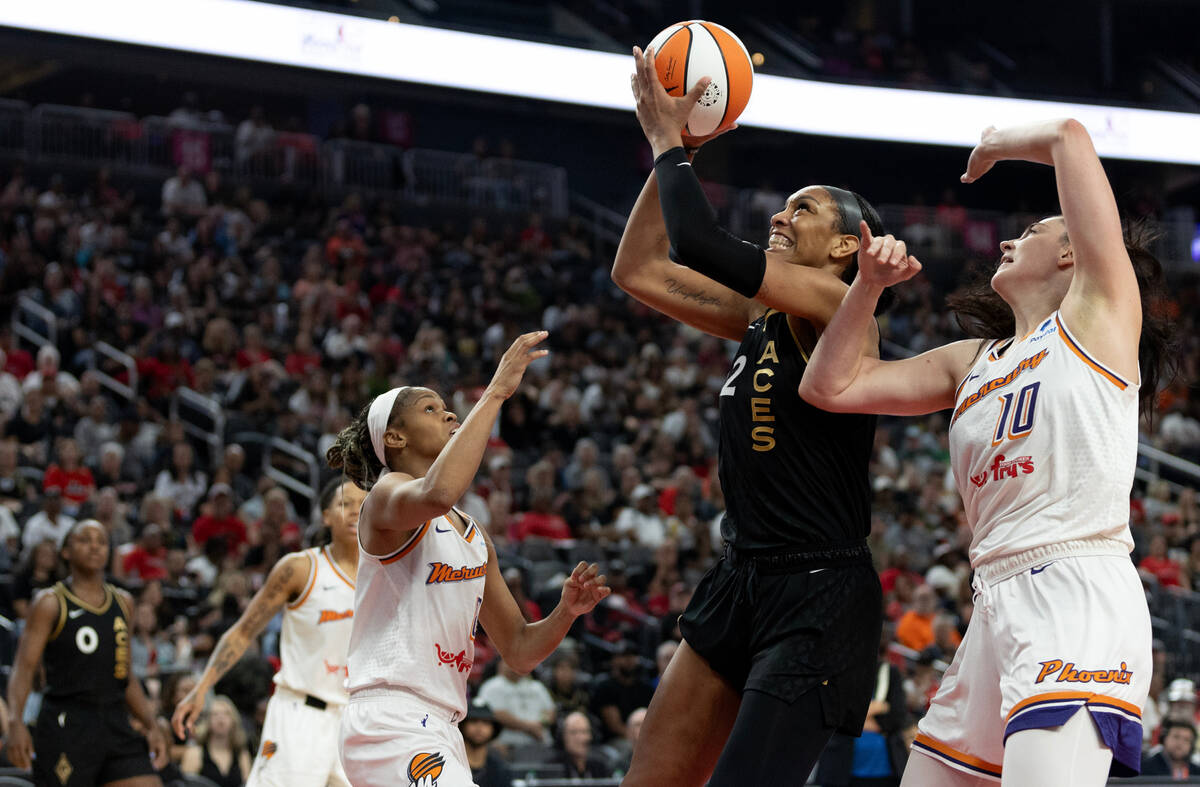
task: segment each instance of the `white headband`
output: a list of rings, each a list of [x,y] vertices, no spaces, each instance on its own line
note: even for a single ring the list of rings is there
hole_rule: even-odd
[[[368,429],[374,452],[386,471],[388,469],[383,438],[389,423],[391,413],[397,397],[403,388],[396,387],[376,397],[369,408],[368,417]]]

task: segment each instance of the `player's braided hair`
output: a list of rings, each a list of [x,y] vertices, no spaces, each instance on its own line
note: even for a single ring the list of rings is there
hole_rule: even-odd
[[[334,443],[326,452],[326,461],[332,469],[342,469],[345,475],[363,490],[369,491],[383,470],[383,466],[376,456],[369,433],[368,418],[371,402],[368,402],[348,426],[339,433]],[[403,413],[419,389],[408,385],[401,390],[394,404],[388,424],[389,428],[403,426]]]
[[[1123,227],[1125,247],[1131,261],[1138,284],[1142,310],[1142,326],[1138,350],[1141,385],[1139,394],[1140,412],[1153,416],[1158,391],[1172,382],[1178,370],[1178,356],[1175,350],[1177,336],[1175,327],[1160,308],[1165,298],[1165,282],[1161,264],[1148,248],[1157,236],[1144,222],[1133,222]],[[1011,308],[990,285],[995,266],[976,266],[973,277],[946,299],[946,306],[953,311],[958,325],[968,336],[987,339],[1003,339],[1015,335],[1015,319]],[[1070,241],[1064,232],[1064,242]]]

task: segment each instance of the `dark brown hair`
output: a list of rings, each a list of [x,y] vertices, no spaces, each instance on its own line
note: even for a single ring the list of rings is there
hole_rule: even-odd
[[[373,400],[364,406],[350,424],[338,434],[333,445],[326,451],[326,460],[331,468],[343,470],[344,474],[360,488],[368,492],[384,468],[376,455],[370,436],[368,418]],[[417,393],[424,389],[407,386],[401,390],[394,403],[388,423],[389,428],[403,426],[403,413]]]
[[[1130,258],[1139,287],[1142,312],[1142,326],[1138,350],[1141,385],[1139,395],[1140,411],[1153,416],[1157,392],[1171,382],[1177,371],[1177,358],[1174,352],[1175,328],[1157,306],[1165,296],[1165,282],[1161,262],[1147,249],[1157,236],[1143,223],[1137,222],[1124,227],[1125,248]],[[1002,339],[1012,337],[1015,331],[1015,319],[1011,308],[989,284],[995,269],[977,265],[971,278],[945,300],[947,307],[953,311],[958,325],[968,336],[989,339]]]

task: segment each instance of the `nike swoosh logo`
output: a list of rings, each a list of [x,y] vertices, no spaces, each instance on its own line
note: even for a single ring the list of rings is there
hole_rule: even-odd
[[[69,618],[73,619],[77,618],[83,614],[85,610],[81,609],[71,610],[68,614]]]
[[[1054,563],[1052,562],[1046,564],[1042,566],[1031,569],[1031,574],[1036,574],[1040,573]]]
[[[332,585],[328,586],[322,586],[322,590],[327,591],[332,590],[337,588],[337,586],[335,585]]]
[[[441,529],[440,527],[435,526],[435,532],[440,533],[447,533],[452,532],[452,528],[445,529]]]
[[[980,375],[978,374],[972,374],[974,375],[970,375],[967,379],[968,382],[974,379],[976,379],[980,377]]]
[[[678,162],[677,167],[689,167],[692,165],[688,162],[682,162],[684,163],[679,163]]]
[[[813,574],[819,573],[826,570],[828,570],[824,568],[820,568],[820,569],[811,570],[809,571],[810,575]]]

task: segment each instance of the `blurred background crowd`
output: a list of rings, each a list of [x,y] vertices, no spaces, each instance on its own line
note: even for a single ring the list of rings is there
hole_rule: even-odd
[[[511,340],[521,331],[546,328],[551,355],[535,363],[504,410],[474,486],[460,505],[490,531],[512,592],[531,621],[553,608],[568,568],[580,559],[600,562],[615,593],[530,677],[513,673],[481,634],[471,674],[472,710],[462,726],[480,787],[531,775],[620,778],[657,681],[680,638],[676,622],[700,576],[720,556],[723,495],[716,473],[717,395],[728,374],[732,346],[656,315],[617,290],[608,277],[620,222],[650,164],[635,128],[583,130],[590,121],[566,112],[552,125],[582,143],[551,154],[545,123],[495,110],[496,134],[448,120],[460,105],[417,96],[406,106],[364,87],[353,101],[299,103],[280,88],[253,91],[140,73],[79,84],[77,64],[8,93],[27,104],[0,109],[0,678],[6,678],[30,598],[62,577],[57,547],[74,520],[95,517],[111,534],[111,580],[134,593],[133,669],[164,716],[190,688],[219,636],[235,621],[279,557],[323,539],[315,493],[335,478],[322,459],[333,438],[372,397],[398,384],[430,385],[464,418]],[[893,777],[972,615],[969,532],[949,468],[945,413],[922,418],[881,419],[871,466],[874,504],[870,542],[885,594],[887,616],[876,695],[863,739],[835,739],[813,780],[830,787]],[[898,302],[880,322],[886,356],[915,353],[963,335],[941,304],[946,293],[997,261],[997,243],[1053,209],[1053,188],[1032,197],[1003,180],[976,206],[953,183],[966,152],[940,150],[936,171],[890,174],[837,142],[755,137],[772,156],[747,156],[737,133],[701,153],[698,166],[721,217],[747,238],[761,240],[786,191],[816,181],[851,186],[879,204],[886,224],[924,260],[926,274],[898,289]],[[1138,481],[1131,496],[1130,521],[1155,628],[1155,674],[1145,720],[1146,759],[1176,772],[1195,750],[1200,652],[1200,505],[1200,352],[1200,283],[1183,244],[1156,246],[1169,268],[1170,293],[1155,305],[1178,325],[1180,374],[1142,425]],[[1057,84],[1027,80],[1050,73],[973,38],[942,48],[948,31],[894,19],[878,3],[859,3],[842,14],[788,17],[777,26],[731,21],[781,74],[1004,94],[1053,93]],[[195,739],[172,746],[173,769],[193,770],[206,747],[249,765],[278,663],[278,619],[222,682]],[[1125,163],[1110,169],[1122,208],[1130,217],[1194,228],[1195,176]],[[659,27],[656,3],[560,3],[596,36],[623,41]],[[1062,72],[1077,94],[1168,104],[1181,100],[1149,66],[1115,79]],[[562,43],[562,17],[521,16],[507,3],[475,3],[474,23]],[[391,9],[453,28],[459,2]],[[564,157],[572,180],[608,206],[554,195]],[[1196,68],[1195,49],[1162,47],[1157,56],[1177,69]],[[42,129],[33,145],[6,133],[18,113]],[[421,143],[454,150],[441,157],[408,155]],[[159,157],[132,153],[149,137]],[[797,57],[779,35],[818,58]]]

